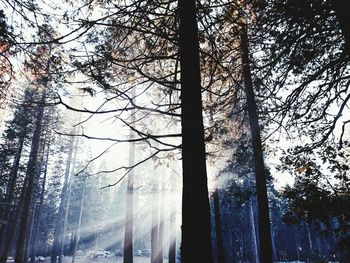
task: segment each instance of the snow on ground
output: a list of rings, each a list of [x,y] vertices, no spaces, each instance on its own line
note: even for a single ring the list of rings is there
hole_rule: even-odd
[[[115,256],[117,257],[104,258],[90,259],[86,257],[82,256],[83,257],[77,257],[75,261],[77,263],[122,263],[123,261],[123,257]],[[150,258],[148,257],[142,257],[134,256],[134,263],[148,263],[150,262]],[[68,257],[64,257],[64,259],[63,263],[71,263],[72,261],[72,257],[66,256]],[[50,259],[45,259],[47,260],[39,261],[35,261],[38,263],[50,263]],[[12,260],[8,260],[7,263],[12,263],[15,261],[11,259]],[[168,263],[168,260],[164,258],[163,263]]]

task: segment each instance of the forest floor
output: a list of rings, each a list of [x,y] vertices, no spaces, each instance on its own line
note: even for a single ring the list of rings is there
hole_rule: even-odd
[[[77,258],[76,263],[122,263],[123,261],[123,257],[115,256],[116,257],[105,258],[89,259],[85,257],[81,257]],[[148,263],[150,262],[150,258],[148,257],[142,257],[134,256],[133,259],[134,263]],[[71,263],[71,257],[66,257],[64,263]],[[164,259],[163,262],[164,263],[168,263],[168,260]]]
[[[102,258],[90,259],[84,256],[80,256],[82,257],[77,257],[75,261],[77,263],[122,263],[123,261],[123,257],[118,256],[106,258]],[[134,263],[149,263],[151,258],[147,257],[142,257],[134,256]],[[64,257],[64,263],[71,263],[73,258],[69,256],[65,256],[67,257]],[[50,259],[39,261],[35,261],[38,263],[50,263]],[[6,262],[8,263],[12,263],[15,261],[11,259]],[[162,263],[168,263],[168,259],[164,259]]]

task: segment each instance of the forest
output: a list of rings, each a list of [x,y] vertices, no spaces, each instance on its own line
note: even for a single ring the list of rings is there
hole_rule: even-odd
[[[307,263],[350,263],[350,0],[42,0],[0,0],[0,263],[263,263],[282,262]]]

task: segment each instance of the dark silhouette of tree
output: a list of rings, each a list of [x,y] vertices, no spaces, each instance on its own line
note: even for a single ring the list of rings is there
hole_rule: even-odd
[[[183,180],[182,222],[181,260],[185,263],[199,261],[205,263],[213,262],[211,243],[210,218],[210,211],[208,198],[207,177],[205,155],[204,132],[202,112],[201,87],[199,56],[199,45],[195,1],[191,1],[179,0],[179,51],[181,70],[181,113],[182,135],[182,158]]]
[[[252,144],[254,159],[254,164],[256,179],[256,186],[258,207],[258,211],[259,251],[259,256],[260,262],[266,263],[273,262],[272,255],[272,246],[269,211],[267,192],[267,184],[263,154],[259,123],[258,122],[257,106],[256,104],[250,67],[247,30],[246,25],[243,25],[241,35],[241,48],[242,54],[243,74],[245,90],[247,97],[247,109],[249,117],[251,137],[252,139]]]

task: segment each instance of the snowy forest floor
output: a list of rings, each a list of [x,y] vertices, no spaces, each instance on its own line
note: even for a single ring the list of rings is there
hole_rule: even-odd
[[[123,261],[123,257],[118,256],[106,258],[104,258],[90,259],[84,256],[80,257],[77,257],[75,261],[77,263],[122,263]],[[148,263],[150,262],[150,258],[148,257],[142,257],[134,256],[134,263]],[[68,256],[67,255],[64,259],[63,263],[71,263],[72,261],[72,257]],[[36,262],[40,263],[42,262],[45,263],[50,263],[50,259],[46,259],[48,260],[38,261]],[[163,263],[168,263],[168,260],[164,258]],[[12,260],[8,260],[7,263],[11,263],[15,261]]]

